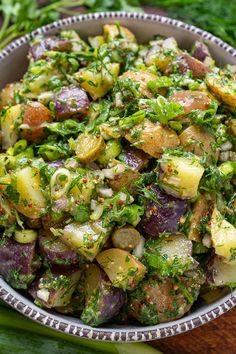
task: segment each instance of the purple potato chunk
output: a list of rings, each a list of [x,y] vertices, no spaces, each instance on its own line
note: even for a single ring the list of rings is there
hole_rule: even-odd
[[[30,46],[29,54],[31,59],[35,61],[42,59],[45,57],[45,52],[50,51],[58,51],[62,52],[69,51],[72,49],[72,45],[70,41],[56,37],[50,37],[42,39],[41,39],[34,43]]]
[[[68,266],[79,263],[79,257],[77,253],[69,247],[62,242],[59,238],[55,236],[49,231],[42,231],[39,235],[39,243],[40,251],[43,256],[50,264],[55,265]]]
[[[211,57],[208,47],[202,42],[203,41],[198,40],[194,43],[194,45],[192,53],[193,57],[199,60],[199,61],[204,62],[204,61],[207,57]]]
[[[186,200],[182,200],[178,198],[171,196],[160,190],[158,186],[154,184],[151,186],[151,190],[154,194],[157,201],[153,201],[149,202],[146,206],[146,212],[138,226],[138,229],[152,237],[158,237],[159,234],[165,232],[174,233],[177,231],[181,217],[186,213],[188,204]]]
[[[102,271],[98,266],[94,264],[90,264],[87,269],[85,276],[86,282],[85,307],[82,313],[81,318],[83,322],[91,326],[97,326],[108,321],[112,318],[117,315],[120,309],[125,302],[126,297],[124,291],[118,288],[114,288],[108,278],[105,272]]]
[[[13,287],[19,289],[27,289],[28,285],[34,280],[35,276],[35,271],[40,267],[40,263],[35,253],[35,249],[36,243],[34,242],[26,244],[21,244],[11,239],[10,238],[7,242],[0,246],[0,273],[9,284]]]
[[[81,274],[81,270],[76,269],[72,268],[71,270],[63,273],[53,272],[49,269],[40,277],[33,283],[29,290],[29,294],[35,299],[35,303],[40,306],[47,308],[64,307],[70,303],[72,295],[75,290],[80,278]]]
[[[149,161],[149,155],[140,149],[130,146],[126,146],[122,154],[122,159],[130,168],[134,170],[139,171],[146,167]]]
[[[89,100],[87,94],[83,88],[73,85],[66,87],[62,87],[60,91],[57,92],[54,99],[55,107],[55,114],[58,119],[65,119],[73,117],[80,117],[84,116],[88,112],[89,106]]]

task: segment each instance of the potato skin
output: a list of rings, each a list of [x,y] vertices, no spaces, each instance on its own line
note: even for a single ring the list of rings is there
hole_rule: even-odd
[[[145,168],[147,165],[149,161],[149,156],[141,150],[131,146],[126,146],[123,151],[122,156],[123,161],[131,168],[134,170],[139,171]]]
[[[79,262],[79,258],[76,252],[62,242],[59,238],[54,236],[50,231],[46,231],[46,232],[41,230],[40,234],[39,235],[39,245],[41,254],[45,257],[50,264],[59,265],[70,266],[68,265],[76,264]]]
[[[62,52],[71,50],[72,46],[71,42],[65,39],[60,38],[53,36],[42,39],[39,42],[39,40],[31,46],[29,52],[29,56],[31,60],[36,61],[45,58],[45,52],[50,51],[58,51]]]
[[[187,209],[187,202],[185,201],[167,194],[163,191],[161,191],[157,185],[151,185],[151,191],[157,196],[158,203],[151,201],[145,206],[146,212],[138,226],[139,232],[147,234],[153,238],[157,238],[160,233],[165,232],[176,233],[181,217],[186,213]]]
[[[55,112],[57,119],[66,119],[72,117],[82,117],[88,112],[89,108],[89,100],[87,94],[83,88],[71,85],[67,87],[63,87],[60,91],[56,93],[54,100],[55,104]]]
[[[94,264],[90,264],[87,268],[85,272],[85,307],[82,312],[81,319],[87,324],[93,326],[98,326],[98,325],[108,321],[113,317],[117,315],[120,309],[123,305],[125,301],[125,293],[120,289],[113,287],[107,276],[105,272],[98,267],[98,266]]]
[[[129,311],[131,315],[144,325],[154,325],[159,323],[168,322],[182,317],[191,307],[193,303],[197,298],[202,284],[204,283],[205,279],[199,271],[195,270],[187,273],[185,276],[179,277],[180,282],[187,290],[191,298],[191,302],[181,290],[171,279],[161,280],[157,278],[146,279],[140,284],[139,288],[130,294],[129,299]]]
[[[194,110],[206,110],[208,109],[210,104],[211,104],[211,100],[206,92],[198,91],[178,91],[169,97],[169,101],[173,102],[177,102],[181,104],[184,110],[184,115],[188,114],[189,113]]]
[[[194,58],[202,62],[204,62],[204,61],[207,57],[211,57],[208,47],[202,42],[204,41],[198,40],[194,43],[193,53],[192,53]]]
[[[176,133],[172,129],[168,128],[156,123],[153,123],[145,118],[143,122],[133,127],[132,131],[126,134],[125,137],[130,143],[139,143],[136,147],[142,150],[153,157],[158,158],[161,154],[163,152],[163,148],[168,147],[177,147],[180,143],[179,139]],[[134,133],[137,133],[138,137],[134,139]]]
[[[149,81],[154,80],[158,77],[158,76],[154,74],[147,71],[141,70],[137,71],[128,71],[123,74],[119,77],[120,80],[128,78],[129,79],[138,84],[139,84],[139,89],[138,89],[141,95],[142,95],[149,98],[153,98],[154,97],[151,91],[148,89],[147,84]]]
[[[29,284],[33,281],[35,276],[34,273],[40,265],[39,261],[35,262],[35,251],[36,243],[34,242],[27,244],[21,244],[17,242],[10,238],[6,243],[0,246],[0,273],[14,288],[21,289],[26,289]],[[14,274],[19,275],[14,278]]]
[[[119,191],[124,187],[130,192],[134,191],[133,190],[133,182],[138,179],[140,175],[138,171],[130,169],[127,169],[121,174],[114,177],[114,179],[109,180],[109,184],[111,188],[115,191]]]
[[[22,106],[23,118],[22,124],[27,125],[28,125],[28,127],[23,129],[21,133],[22,138],[32,142],[39,141],[45,137],[46,135],[44,131],[44,129],[42,125],[44,123],[50,123],[52,120],[51,111],[50,113],[49,109],[42,104],[38,102],[32,102],[30,103]]]
[[[195,125],[192,125],[188,127],[179,135],[181,145],[182,145],[186,148],[184,149],[193,153],[198,156],[203,156],[205,152],[206,153],[210,155],[216,160],[218,159],[219,151],[214,147],[215,141],[214,137],[209,133],[205,131],[199,126]]]
[[[172,65],[174,64],[178,66],[179,68],[180,73],[184,74],[185,73],[190,70],[192,73],[193,78],[197,78],[201,79],[204,78],[207,73],[210,70],[204,63],[193,57],[189,54],[185,52],[183,52],[179,55],[178,55],[173,63],[170,63],[166,70],[166,74],[168,74],[173,71],[172,70]]]

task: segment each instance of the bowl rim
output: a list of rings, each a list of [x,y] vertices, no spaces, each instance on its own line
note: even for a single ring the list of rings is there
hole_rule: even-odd
[[[0,298],[15,309],[31,319],[46,326],[65,333],[83,338],[103,341],[124,342],[131,342],[148,341],[167,337],[186,332],[202,325],[218,317],[232,308],[236,305],[236,290],[216,302],[204,308],[199,310],[197,316],[194,312],[182,318],[174,321],[152,326],[131,327],[130,329],[124,329],[120,326],[115,328],[103,327],[94,328],[83,324],[79,324],[70,317],[66,317],[47,312],[38,307],[32,302],[25,298],[19,293],[8,285],[0,275]],[[6,58],[19,47],[28,42],[38,35],[47,33],[48,31],[60,29],[80,22],[105,19],[110,20],[119,19],[138,20],[149,21],[167,25],[174,28],[178,27],[188,32],[194,33],[206,40],[215,44],[236,59],[236,50],[231,46],[212,34],[192,25],[187,24],[181,21],[163,16],[151,14],[128,12],[100,12],[98,13],[83,14],[55,21],[45,26],[41,27],[30,33],[21,37],[10,44],[0,53],[0,62]]]

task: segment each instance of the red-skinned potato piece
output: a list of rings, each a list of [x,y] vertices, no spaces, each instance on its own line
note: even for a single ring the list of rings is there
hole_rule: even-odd
[[[4,244],[0,247],[0,273],[4,278],[8,282],[15,288],[22,289],[26,289],[29,284],[33,281],[35,276],[34,273],[39,267],[40,263],[36,256],[35,251],[35,242],[25,244],[21,244],[11,239]]]
[[[158,159],[163,152],[163,148],[169,147],[169,148],[178,146],[180,143],[178,136],[175,131],[158,123],[154,123],[145,118],[144,121],[134,126],[130,131],[126,133],[125,138],[132,144],[136,143],[136,147],[142,150],[146,153],[152,156]]]
[[[197,40],[194,44],[193,52],[192,53],[193,57],[199,60],[199,61],[204,62],[204,61],[207,57],[211,57],[208,47],[200,40]]]
[[[208,154],[216,160],[218,159],[219,151],[220,150],[216,148],[216,142],[214,136],[210,134],[210,133],[206,131],[198,125],[190,125],[181,133],[179,137],[180,139],[181,145],[183,145],[185,150],[189,151],[193,153],[198,156],[203,156],[205,152],[206,153]]]
[[[177,66],[178,67],[181,74],[185,74],[189,69],[192,73],[193,78],[197,78],[202,79],[210,69],[202,62],[199,60],[193,57],[189,54],[185,52],[182,52],[181,54],[177,56],[175,60],[170,64],[168,66],[165,72],[165,74],[169,74],[171,73],[173,69],[172,68]]]
[[[72,47],[72,43],[67,40],[53,36],[47,38],[41,39],[37,39],[35,43],[34,43],[30,46],[29,55],[30,59],[34,61],[42,59],[45,57],[45,52],[50,51],[58,51],[62,52],[66,51],[70,51]]]
[[[23,105],[22,108],[22,114],[23,118],[22,123],[23,127],[21,133],[21,137],[24,138],[29,141],[36,142],[34,141],[39,141],[45,137],[46,136],[44,130],[44,123],[50,123],[52,120],[51,111],[50,113],[49,109],[42,104],[38,102],[31,102],[31,103]]]
[[[169,101],[174,102],[180,103],[182,106],[184,110],[184,115],[188,114],[189,113],[194,110],[206,110],[208,109],[210,104],[211,104],[211,100],[207,93],[206,92],[198,91],[186,91],[182,90],[184,91],[178,91],[173,94],[169,97]]]
[[[73,85],[69,85],[71,86],[61,88],[61,90],[57,92],[54,99],[55,107],[55,112],[57,119],[65,119],[73,117],[83,117],[88,112],[89,108],[89,100],[86,92],[83,88]]]

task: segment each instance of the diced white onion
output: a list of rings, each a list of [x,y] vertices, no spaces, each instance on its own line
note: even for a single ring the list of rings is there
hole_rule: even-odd
[[[120,192],[120,201],[122,202],[126,202],[127,198],[127,196],[124,192]]]
[[[110,188],[99,188],[98,190],[99,194],[103,197],[112,197],[113,193],[113,190]]]
[[[209,235],[205,235],[202,240],[202,243],[205,247],[210,248],[212,246],[212,242],[210,236]]]
[[[144,248],[145,240],[143,236],[141,236],[141,239],[139,244],[134,248],[133,253],[137,258],[141,258],[143,256]]]
[[[48,290],[44,288],[43,288],[37,291],[37,297],[41,300],[45,302],[47,302],[49,299],[50,294],[49,290]]]
[[[121,92],[117,92],[115,96],[115,104],[117,107],[121,107],[123,104],[122,100],[122,96]]]
[[[72,159],[68,161],[65,163],[65,166],[66,168],[70,168],[74,170],[78,167],[78,162],[76,160]]]
[[[19,128],[23,130],[26,130],[29,129],[27,130],[31,129],[29,125],[27,124],[23,124],[19,125]]]
[[[61,198],[56,200],[54,205],[54,209],[58,209],[56,210],[60,211],[67,208],[69,203],[68,199],[64,196],[65,197],[61,197]]]
[[[126,168],[124,164],[117,164],[117,165],[113,167],[115,175],[117,175],[121,174],[125,171],[125,167]]]
[[[113,169],[111,168],[109,169],[104,169],[102,170],[104,174],[105,177],[109,179],[114,179],[115,175]]]
[[[230,151],[225,151],[220,153],[220,159],[219,157],[220,161],[228,161],[230,157]]]

